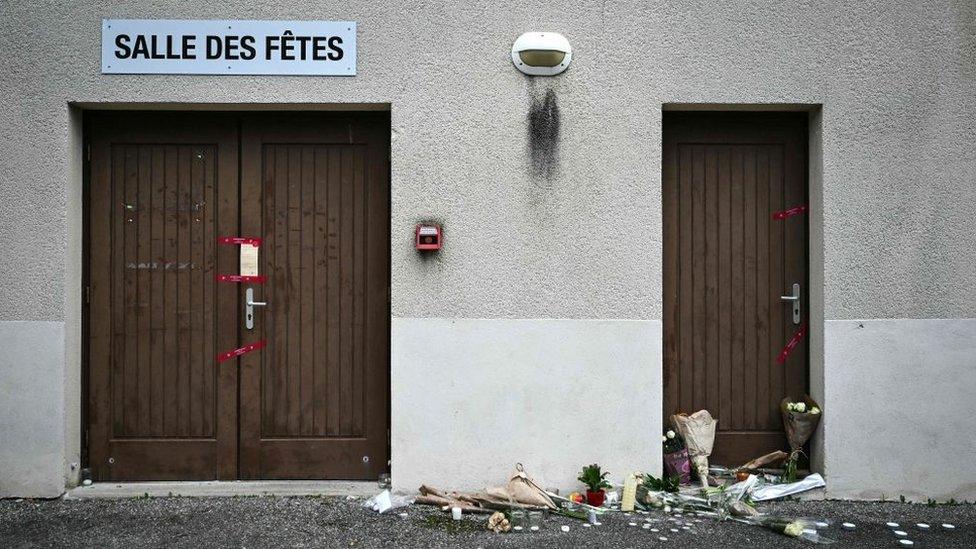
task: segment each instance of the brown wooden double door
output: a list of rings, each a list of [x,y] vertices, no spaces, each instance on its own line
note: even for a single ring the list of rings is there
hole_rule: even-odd
[[[783,397],[801,398],[806,391],[808,375],[806,337],[781,365],[775,360],[792,336],[805,325],[809,306],[807,286],[807,215],[801,214],[777,221],[772,214],[807,203],[807,161],[806,114],[796,113],[697,113],[665,112],[663,121],[664,321],[664,417],[678,411],[691,412],[706,408],[719,421],[712,462],[733,466],[772,450],[786,448],[778,405]],[[793,319],[793,302],[781,297],[792,295],[794,283],[799,285],[799,319]]]
[[[88,235],[88,460],[95,480],[294,479],[373,479],[388,468],[389,306],[389,119],[387,114],[231,113],[93,113],[86,119],[90,157]],[[239,275],[241,246],[218,243],[225,236],[261,237],[257,265],[266,282],[252,284],[217,281],[217,275]],[[262,340],[265,347],[220,363],[217,355]],[[252,329],[245,326],[245,290],[254,290],[254,301],[268,303],[254,308]]]

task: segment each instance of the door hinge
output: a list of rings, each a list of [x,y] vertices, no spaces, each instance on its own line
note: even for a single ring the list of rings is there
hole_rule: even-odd
[[[91,159],[91,146],[92,145],[88,144],[86,146],[86,161],[90,161]]]
[[[91,287],[86,285],[84,291],[84,299],[86,304],[90,304],[91,288],[89,288]]]

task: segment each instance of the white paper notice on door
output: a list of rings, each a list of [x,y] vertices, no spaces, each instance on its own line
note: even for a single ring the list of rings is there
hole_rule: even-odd
[[[240,247],[240,275],[245,276],[258,276],[258,247],[248,244],[242,244]]]

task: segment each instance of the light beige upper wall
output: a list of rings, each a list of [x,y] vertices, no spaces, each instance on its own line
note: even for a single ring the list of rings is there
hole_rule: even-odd
[[[59,8],[26,1],[4,2],[0,19],[0,208],[0,304],[0,319],[63,319],[75,242],[75,191],[80,174],[73,167],[68,103],[384,103],[392,108],[393,308],[394,316],[661,318],[660,110],[663,103],[823,103],[824,288],[826,317],[976,317],[976,183],[976,42],[976,8],[970,0],[938,2],[700,2],[580,3],[574,7],[538,1],[472,6],[464,3],[252,1],[196,2],[130,0],[100,7],[90,3],[62,2]],[[157,76],[104,76],[99,73],[100,20],[104,17],[174,18],[347,19],[359,22],[359,76],[353,78]],[[564,32],[575,49],[571,68],[560,77],[530,79],[515,71],[508,58],[512,40],[526,29]],[[559,112],[558,152],[533,170],[528,123],[530,108],[552,89]],[[421,261],[409,245],[413,223],[428,216],[444,221],[446,249],[434,260]]]

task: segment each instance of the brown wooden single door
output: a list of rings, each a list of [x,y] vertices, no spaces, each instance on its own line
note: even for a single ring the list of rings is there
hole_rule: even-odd
[[[236,249],[215,246],[216,236],[236,234],[238,222],[238,134],[235,120],[221,115],[161,113],[101,113],[87,117],[90,149],[89,226],[89,462],[96,480],[232,479],[237,475],[237,372],[234,364],[220,365],[214,360],[218,350],[237,346],[237,287],[215,284],[214,274],[234,271],[237,266]]]
[[[253,330],[241,329],[244,342],[265,340],[268,346],[241,358],[241,478],[311,478],[374,479],[388,467],[389,254],[389,115],[269,114],[244,117],[242,126],[242,233],[263,238],[259,253],[259,271],[269,279],[266,284],[253,286],[257,300],[268,304],[256,309]]]
[[[664,353],[665,418],[677,411],[691,412],[707,408],[719,421],[711,462],[734,466],[772,450],[787,449],[778,407],[783,396],[802,397],[807,387],[808,371],[806,338],[781,365],[775,360],[788,341],[806,322],[809,307],[807,273],[807,216],[803,214],[775,221],[772,213],[807,204],[806,115],[799,113],[693,113],[665,112],[663,117]],[[791,293],[794,282],[800,285],[800,323],[793,322],[792,303],[780,298]]]

